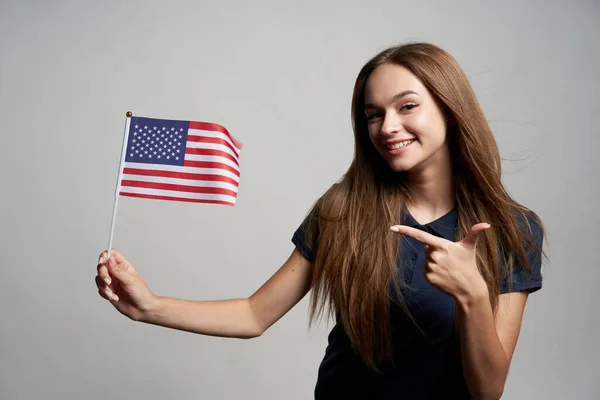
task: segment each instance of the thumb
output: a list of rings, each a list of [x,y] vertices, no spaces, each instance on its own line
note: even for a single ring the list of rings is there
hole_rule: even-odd
[[[465,237],[461,242],[464,245],[474,248],[476,247],[479,237],[482,232],[490,228],[491,225],[487,223],[478,223],[480,224],[473,225],[468,233]]]
[[[120,253],[116,250],[112,249],[107,263],[108,269],[110,274],[116,278],[121,282],[125,284],[132,283],[137,275],[137,272],[131,263]]]

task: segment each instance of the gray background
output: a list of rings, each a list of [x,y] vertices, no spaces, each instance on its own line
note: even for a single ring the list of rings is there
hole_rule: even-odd
[[[600,399],[597,293],[598,271],[598,122],[600,96],[599,5],[597,1],[504,1],[491,4],[472,1],[302,1],[201,1],[0,1],[0,172],[1,176],[0,399],[311,399],[330,324],[307,330],[307,298],[261,337],[250,341],[204,337],[128,321],[97,295],[94,279],[97,256],[107,243],[126,110],[149,117],[219,122],[244,144],[238,205],[231,207],[122,198],[119,205],[114,244],[134,262],[155,294],[191,299],[219,299],[248,296],[277,270],[292,250],[291,235],[317,197],[344,172],[352,158],[353,142],[349,115],[351,92],[357,72],[367,59],[386,46],[408,40],[428,40],[445,48],[457,58],[470,78],[496,134],[505,163],[505,181],[513,196],[542,216],[548,228],[551,262],[546,264],[544,288],[530,298],[503,399]]]

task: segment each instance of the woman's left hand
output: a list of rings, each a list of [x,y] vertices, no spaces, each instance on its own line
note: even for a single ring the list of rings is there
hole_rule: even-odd
[[[475,296],[487,294],[487,286],[477,267],[476,260],[476,248],[479,235],[491,226],[486,223],[480,223],[473,226],[463,240],[456,242],[441,238],[415,228],[402,225],[394,225],[390,229],[394,232],[411,237],[425,245],[425,257],[424,274],[427,281],[440,290],[452,296],[458,301],[467,301]]]

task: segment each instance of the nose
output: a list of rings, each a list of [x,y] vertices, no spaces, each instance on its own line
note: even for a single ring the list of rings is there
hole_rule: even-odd
[[[396,134],[402,130],[402,125],[399,117],[391,113],[386,113],[383,122],[381,126],[381,134],[385,136],[392,136]]]

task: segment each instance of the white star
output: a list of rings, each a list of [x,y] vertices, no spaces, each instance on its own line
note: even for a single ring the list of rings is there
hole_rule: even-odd
[[[179,139],[182,139],[182,135],[179,135]]]
[[[149,158],[152,158],[152,155],[149,155]]]
[[[156,155],[157,153],[157,151],[155,151],[152,153]]]
[[[142,159],[144,155],[142,154],[140,154],[140,156]]]
[[[139,126],[137,125],[135,125],[136,130]]]
[[[180,146],[181,144],[181,142],[178,142],[177,145]]]
[[[179,157],[176,157],[176,160],[179,160]]]
[[[164,131],[167,129],[164,127],[161,129]]]
[[[148,129],[148,126],[144,126],[144,129]]]
[[[137,134],[137,132],[134,132],[134,136],[138,135]]]
[[[172,127],[171,130],[172,131],[174,131],[176,129]]]
[[[177,153],[181,152],[179,151],[181,150],[177,149]]]
[[[145,151],[144,154],[148,154],[148,151]]]
[[[155,126],[152,128],[155,130],[158,128]]]
[[[183,131],[182,127],[181,129],[180,127],[179,131]]]
[[[170,159],[170,156],[165,157],[168,159]]]
[[[130,153],[130,157],[133,157],[135,155],[132,153]]]
[[[140,152],[137,150],[134,152],[137,154]]]
[[[160,159],[161,157],[159,154],[157,158]]]
[[[161,153],[164,155],[166,155],[166,152]]]

